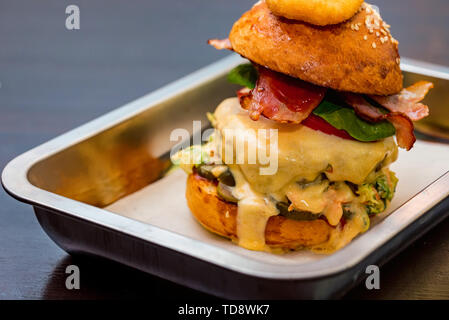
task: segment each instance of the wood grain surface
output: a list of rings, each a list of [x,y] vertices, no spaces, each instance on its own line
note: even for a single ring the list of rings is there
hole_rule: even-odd
[[[9,160],[29,149],[147,93],[165,84],[223,57],[225,53],[216,51],[206,46],[206,38],[226,36],[232,24],[254,1],[242,0],[146,0],[120,1],[116,0],[74,1],[81,9],[81,30],[69,31],[65,28],[65,9],[72,1],[42,1],[5,0],[0,2],[0,168],[4,167]],[[0,299],[62,299],[137,298],[156,297],[170,299],[213,299],[215,298],[111,262],[69,256],[55,245],[42,231],[30,207],[13,199],[1,190],[0,198]],[[381,290],[369,291],[360,286],[351,291],[346,299],[449,299],[449,221],[447,219],[391,261],[381,269]],[[400,42],[400,55],[449,66],[449,2],[445,0],[372,0],[378,5],[385,20],[392,25],[392,33]],[[65,267],[70,264],[79,265],[81,272],[81,289],[69,291],[65,287]]]

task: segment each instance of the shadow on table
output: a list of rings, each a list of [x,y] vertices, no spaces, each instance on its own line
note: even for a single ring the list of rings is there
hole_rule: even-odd
[[[72,256],[68,255],[57,264],[47,283],[43,293],[43,299],[57,300],[84,299],[158,299],[185,300],[215,300],[218,298],[176,284],[166,280],[145,273],[137,270],[108,260],[87,256]],[[65,286],[65,281],[70,274],[65,273],[66,267],[70,265],[75,265],[79,267],[80,273],[80,289],[68,290]]]

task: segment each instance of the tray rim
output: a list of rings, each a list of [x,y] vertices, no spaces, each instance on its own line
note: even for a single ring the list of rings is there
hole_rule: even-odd
[[[109,211],[55,194],[32,185],[27,178],[28,171],[36,163],[139,114],[165,100],[181,94],[222,76],[232,68],[246,60],[235,54],[231,55],[110,112],[34,148],[20,155],[9,162],[3,170],[1,178],[4,189],[12,196],[20,201],[67,214],[110,229],[130,235],[242,274],[275,280],[301,280],[326,277],[342,272],[355,266],[417,220],[428,211],[449,196],[449,170],[415,196],[403,204],[384,220],[393,219],[401,219],[405,221],[400,229],[390,229],[384,224],[375,226],[366,233],[341,250],[323,259],[303,264],[277,265],[259,261],[198,240],[116,214]],[[402,57],[401,70],[449,80],[449,68]]]

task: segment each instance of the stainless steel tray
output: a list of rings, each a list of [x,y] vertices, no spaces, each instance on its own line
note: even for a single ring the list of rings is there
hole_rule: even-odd
[[[2,172],[2,183],[8,193],[19,200],[31,204],[42,227],[61,248],[72,254],[90,254],[107,258],[214,295],[229,298],[334,298],[342,295],[364,277],[366,266],[373,264],[381,265],[425,232],[449,215],[449,145],[420,141],[410,153],[402,152],[394,170],[400,174],[399,193],[389,212],[381,217],[369,231],[355,239],[350,245],[330,256],[321,256],[303,252],[287,254],[281,256],[248,251],[202,229],[192,219],[186,208],[183,191],[185,179],[179,171],[159,179],[168,165],[165,155],[176,142],[169,141],[170,132],[176,128],[192,129],[192,120],[201,120],[206,126],[205,112],[213,110],[220,101],[235,94],[236,87],[226,83],[226,74],[233,67],[243,61],[239,56],[232,55],[224,59],[35,148],[12,160]],[[449,69],[404,59],[402,65],[406,84],[423,78],[432,81],[437,85],[427,101],[432,108],[443,108],[449,99]]]

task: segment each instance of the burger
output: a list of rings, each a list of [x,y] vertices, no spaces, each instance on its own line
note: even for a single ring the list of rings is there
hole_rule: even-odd
[[[238,66],[229,73],[228,80],[242,87],[234,97],[226,99],[208,116],[215,130],[206,143],[185,148],[171,158],[188,173],[186,192],[187,203],[196,220],[209,231],[228,238],[246,249],[272,252],[306,249],[319,253],[331,253],[343,247],[369,229],[371,218],[385,211],[392,200],[398,180],[389,167],[398,157],[398,146],[410,151],[415,141],[413,122],[429,115],[429,108],[421,102],[433,84],[422,81],[404,89],[397,42],[390,34],[389,25],[384,22],[374,7],[359,0],[354,12],[348,12],[343,7],[342,21],[338,21],[328,7],[316,8],[309,12],[300,12],[309,6],[298,6],[291,10],[285,5],[296,1],[266,0],[256,4],[235,23],[227,39],[209,41],[215,48],[232,50],[247,59],[249,63]]]

